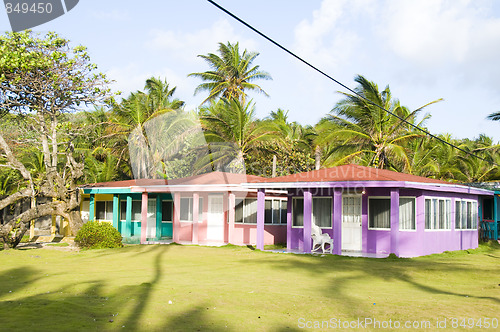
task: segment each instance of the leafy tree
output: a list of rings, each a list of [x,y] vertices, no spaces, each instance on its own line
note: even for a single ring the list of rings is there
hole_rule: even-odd
[[[319,134],[317,142],[321,145],[328,146],[328,152],[326,158],[326,165],[336,165],[354,161],[370,166],[381,168],[387,168],[401,171],[410,168],[410,162],[406,145],[410,142],[423,136],[421,132],[416,131],[406,123],[380,108],[384,108],[388,110],[409,122],[418,125],[422,124],[416,122],[418,114],[426,107],[441,100],[433,101],[413,111],[401,105],[398,99],[393,99],[388,85],[384,90],[380,91],[377,85],[362,76],[358,76],[354,79],[359,85],[354,89],[357,94],[342,93],[345,98],[338,102],[329,115],[320,122],[317,127]]]
[[[278,176],[293,174],[312,170],[314,161],[311,154],[313,150],[312,141],[315,134],[314,129],[309,126],[303,126],[296,122],[288,122],[288,111],[279,109],[276,111],[272,111],[268,117],[264,120],[273,133],[270,140],[259,143],[259,148],[254,151],[247,158],[247,170],[253,174],[267,176],[272,176],[274,172]],[[276,159],[276,168],[273,173],[273,159]]]
[[[270,80],[271,76],[266,72],[260,71],[258,65],[253,66],[252,63],[259,54],[255,52],[249,52],[245,49],[241,54],[239,48],[239,43],[233,44],[229,42],[227,44],[219,43],[218,55],[211,53],[207,55],[198,55],[207,62],[211,70],[199,73],[192,73],[188,75],[201,78],[205,83],[200,84],[195,90],[195,94],[201,91],[209,91],[209,96],[202,103],[212,100],[222,96],[228,100],[236,99],[245,105],[246,93],[247,90],[253,90],[267,95],[267,93],[258,85],[251,82],[260,79]]]
[[[84,46],[71,48],[68,41],[51,32],[43,36],[27,31],[21,33],[8,33],[0,38],[0,111],[4,117],[8,114],[16,119],[21,127],[26,128],[25,133],[16,140],[10,139],[2,129],[0,133],[0,166],[15,170],[23,180],[18,192],[0,200],[0,210],[20,200],[31,198],[32,204],[30,209],[21,213],[5,223],[0,229],[0,239],[6,247],[16,246],[25,232],[29,221],[47,215],[56,214],[69,220],[71,230],[74,234],[82,223],[79,212],[80,198],[78,194],[77,183],[83,174],[83,162],[74,153],[75,132],[64,114],[75,110],[82,105],[102,102],[109,97],[108,82],[104,74],[96,72],[96,65],[92,64]],[[23,140],[33,148],[38,149],[43,156],[43,166],[38,160],[37,175],[33,168],[22,160],[18,142]],[[37,197],[46,197],[53,198],[49,202],[38,205],[34,203]]]

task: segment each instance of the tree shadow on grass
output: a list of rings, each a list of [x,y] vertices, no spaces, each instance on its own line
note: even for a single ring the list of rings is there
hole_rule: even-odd
[[[382,280],[388,282],[399,282],[410,286],[430,295],[439,295],[452,296],[461,299],[467,298],[485,300],[494,305],[500,304],[500,298],[493,296],[489,296],[457,291],[450,287],[444,286],[440,283],[436,283],[431,277],[434,271],[441,275],[466,274],[473,274],[478,273],[480,269],[479,265],[465,263],[452,257],[448,259],[441,257],[435,260],[393,259],[360,258],[340,256],[329,256],[321,257],[305,255],[298,255],[292,258],[287,255],[281,259],[261,257],[244,260],[244,264],[269,264],[272,268],[282,271],[288,271],[299,270],[304,271],[310,276],[312,285],[314,279],[320,276],[328,275],[327,283],[318,283],[318,293],[327,297],[344,308],[344,312],[350,315],[370,317],[371,311],[367,305],[369,301],[365,303],[350,294],[352,287],[352,282],[358,280]],[[429,271],[430,279],[424,279],[413,276],[414,272]],[[266,255],[277,255],[269,253],[262,253]],[[500,275],[500,266],[498,271]]]
[[[160,322],[160,326],[144,326],[146,313],[149,304],[158,284],[162,282],[163,272],[163,263],[169,248],[165,246],[155,247],[139,250],[138,254],[147,252],[155,254],[153,264],[151,268],[151,279],[141,284],[118,287],[110,294],[106,290],[108,286],[104,280],[90,280],[83,283],[69,283],[62,286],[48,284],[52,281],[43,270],[30,267],[13,268],[0,273],[0,330],[11,331],[124,331],[211,331],[230,330],[224,322],[219,322],[210,317],[206,309],[214,306],[208,303],[194,304],[191,309],[175,314],[165,315],[165,320]],[[37,287],[42,287],[51,291],[36,291]],[[40,285],[40,279],[48,278]],[[169,306],[165,299],[164,307]],[[162,312],[156,313],[161,317]]]

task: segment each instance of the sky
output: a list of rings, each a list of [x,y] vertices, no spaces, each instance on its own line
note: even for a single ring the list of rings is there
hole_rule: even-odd
[[[354,78],[359,74],[376,83],[381,90],[389,84],[393,97],[412,110],[440,98],[445,99],[424,109],[432,116],[424,125],[434,134],[448,133],[457,138],[475,138],[483,133],[500,142],[500,123],[485,119],[487,115],[500,110],[500,2],[492,0],[319,0],[214,0],[219,4],[350,88],[356,88]],[[197,55],[217,52],[218,42],[239,42],[240,48],[261,53],[253,62],[271,75],[273,80],[257,82],[270,96],[250,92],[258,117],[263,118],[279,108],[289,111],[289,120],[313,125],[330,111],[341,98],[342,87],[317,73],[222,12],[206,0],[191,0],[181,1],[81,0],[77,6],[63,16],[32,29],[37,32],[55,31],[76,45],[87,46],[93,62],[114,81],[111,89],[122,92],[123,97],[136,90],[142,90],[146,79],[152,76],[166,78],[169,84],[177,87],[175,97],[185,101],[188,109],[195,109],[207,97],[206,93],[193,94],[200,80],[194,77],[187,77],[189,73],[206,71],[210,67]],[[0,9],[0,31],[9,31],[10,27],[6,12]]]

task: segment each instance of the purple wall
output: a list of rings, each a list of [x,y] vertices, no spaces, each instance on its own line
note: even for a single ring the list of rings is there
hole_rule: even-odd
[[[416,197],[416,230],[397,230],[392,236],[394,246],[394,239],[397,238],[397,248],[391,248],[391,230],[368,230],[368,197],[373,196],[391,197],[391,188],[368,188],[362,198],[362,252],[370,253],[388,254],[396,250],[401,257],[413,257],[448,251],[478,248],[478,230],[455,230],[455,199],[466,199],[477,200],[478,196],[474,194],[464,194],[433,191],[429,190],[400,188],[399,197],[409,196]],[[425,197],[434,197],[451,198],[451,230],[425,230],[425,201]],[[289,248],[303,250],[303,229],[289,226]],[[312,189],[313,196],[333,196],[333,190],[324,189],[316,190]],[[289,190],[289,197],[302,197],[303,193],[299,190]],[[329,233],[335,242],[342,240],[334,236],[333,229],[323,229],[323,233]],[[289,204],[289,214],[291,211],[291,204]]]

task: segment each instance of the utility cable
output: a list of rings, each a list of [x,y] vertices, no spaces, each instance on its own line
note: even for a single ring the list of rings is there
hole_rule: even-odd
[[[287,53],[311,68],[360,98],[366,102],[382,110],[395,117],[401,121],[431,137],[445,144],[466,154],[486,162],[495,166],[500,166],[496,163],[486,159],[446,141],[441,138],[414,124],[381,106],[373,102],[355,91],[310,63],[283,46],[246,22],[234,14],[212,0],[206,0],[210,3],[231,17],[270,42]]]

